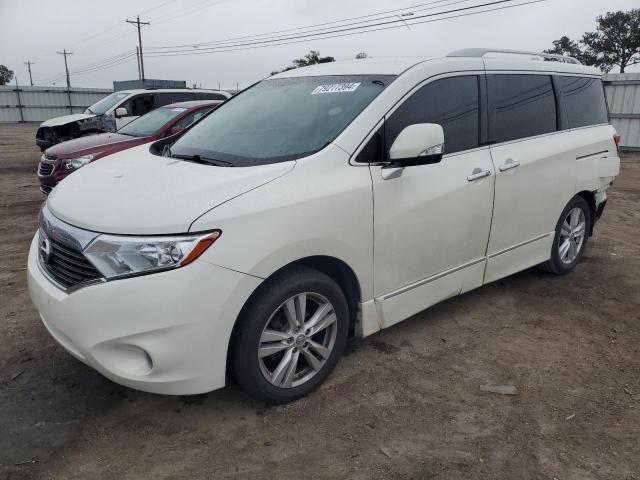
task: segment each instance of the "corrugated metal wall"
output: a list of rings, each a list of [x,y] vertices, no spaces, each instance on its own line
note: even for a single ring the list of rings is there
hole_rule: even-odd
[[[634,150],[640,150],[640,72],[631,72],[633,73],[615,74],[608,74],[603,77],[609,107],[611,122],[621,136],[621,149]]]
[[[0,86],[0,122],[39,122],[72,113],[81,113],[89,106],[111,93],[112,89],[78,88],[72,87],[69,91],[64,87],[58,87],[18,86]]]

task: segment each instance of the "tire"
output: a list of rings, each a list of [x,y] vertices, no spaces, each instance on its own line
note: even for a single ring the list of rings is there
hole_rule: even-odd
[[[349,311],[346,298],[338,284],[328,275],[304,266],[298,266],[287,270],[266,281],[244,309],[239,318],[232,339],[230,356],[232,373],[241,388],[255,398],[271,404],[287,403],[306,395],[318,387],[330,374],[344,351],[349,331]],[[302,308],[304,307],[304,328],[298,332]]]
[[[563,211],[558,221],[552,246],[550,259],[546,262],[540,265],[543,270],[558,275],[563,275],[571,271],[580,261],[586,249],[588,239],[591,226],[591,222],[592,216],[587,202],[580,196],[575,196],[567,205]],[[578,222],[575,226],[571,222],[577,220],[578,218]]]

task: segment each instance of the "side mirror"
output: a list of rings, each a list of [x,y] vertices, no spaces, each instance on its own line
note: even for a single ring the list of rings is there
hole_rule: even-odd
[[[391,147],[389,153],[389,157],[393,166],[408,166],[430,164],[440,162],[443,156],[444,148],[444,132],[442,126],[437,124],[428,124],[415,124],[405,127],[396,138]]]
[[[175,125],[171,127],[169,131],[170,135],[174,135],[179,133],[183,131],[184,129],[184,128]]]
[[[128,112],[126,108],[124,107],[120,107],[115,110],[115,117],[118,118],[124,117],[128,116]]]

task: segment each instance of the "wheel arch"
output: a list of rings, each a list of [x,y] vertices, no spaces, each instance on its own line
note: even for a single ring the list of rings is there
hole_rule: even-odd
[[[594,192],[584,190],[577,193],[576,195],[584,199],[589,207],[590,213],[590,228],[588,233],[590,237],[593,235],[593,231],[596,218],[597,207]]]
[[[353,269],[345,262],[335,257],[323,255],[317,255],[301,258],[293,261],[277,269],[262,282],[252,293],[245,302],[236,319],[228,342],[227,353],[227,372],[231,364],[230,359],[232,347],[238,326],[245,311],[250,304],[261,292],[270,279],[277,275],[285,274],[287,270],[300,266],[305,266],[321,272],[329,276],[338,284],[345,295],[349,309],[349,317],[350,321],[349,330],[349,337],[353,336],[355,332],[358,315],[358,304],[362,297],[361,285]]]

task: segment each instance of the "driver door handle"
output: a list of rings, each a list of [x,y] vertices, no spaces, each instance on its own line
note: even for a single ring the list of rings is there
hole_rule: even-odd
[[[491,171],[489,170],[482,170],[479,168],[475,168],[472,173],[472,174],[467,177],[467,181],[471,182],[479,179],[487,177],[491,175]]]

